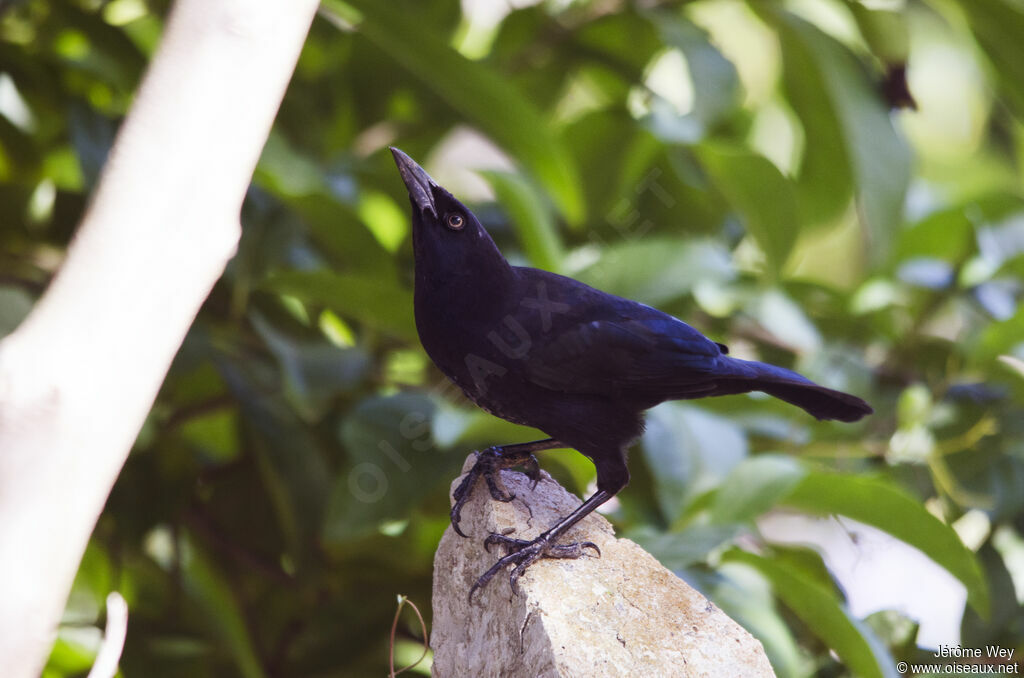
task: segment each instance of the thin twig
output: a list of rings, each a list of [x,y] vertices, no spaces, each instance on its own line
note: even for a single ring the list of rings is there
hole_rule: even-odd
[[[126,636],[128,616],[128,609],[126,601],[117,591],[111,593],[106,597],[107,617],[104,638],[94,664],[87,678],[113,678],[117,671]]]
[[[390,632],[389,647],[389,678],[394,678],[399,674],[415,667],[425,658],[429,649],[426,626],[423,617],[415,604],[405,596],[400,594],[398,597],[398,604]],[[394,666],[395,656],[395,640],[397,625],[404,605],[410,605],[420,623],[423,639],[423,651],[419,658],[411,664],[396,671]]]

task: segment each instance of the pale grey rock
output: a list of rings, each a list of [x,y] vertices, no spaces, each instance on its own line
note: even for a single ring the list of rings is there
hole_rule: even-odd
[[[434,652],[433,675],[440,678],[597,678],[626,676],[651,677],[761,678],[775,676],[760,643],[728,616],[630,540],[615,538],[612,526],[602,516],[591,514],[560,541],[585,540],[597,543],[603,555],[572,560],[545,560],[535,563],[519,581],[520,595],[511,593],[507,571],[499,574],[469,602],[466,595],[477,577],[494,563],[500,553],[484,551],[483,540],[491,531],[531,539],[582,503],[543,472],[536,490],[531,491],[529,479],[517,472],[502,471],[502,483],[518,497],[510,503],[493,501],[482,482],[476,487],[470,502],[463,508],[461,526],[470,539],[460,538],[449,525],[440,543],[434,563],[431,647]],[[474,462],[470,455],[464,471]]]

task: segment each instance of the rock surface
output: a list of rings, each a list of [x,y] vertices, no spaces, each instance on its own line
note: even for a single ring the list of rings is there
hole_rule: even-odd
[[[627,676],[737,678],[775,676],[760,643],[703,596],[673,574],[632,541],[615,538],[611,524],[595,513],[574,527],[561,541],[590,540],[600,547],[602,556],[571,560],[540,560],[519,580],[520,596],[511,592],[507,572],[499,574],[468,603],[467,593],[478,576],[489,568],[501,554],[485,552],[482,541],[491,531],[531,539],[582,503],[543,472],[536,490],[531,491],[529,480],[520,472],[502,471],[502,482],[518,498],[508,503],[493,501],[481,481],[463,510],[461,526],[470,539],[460,538],[449,525],[434,556],[432,646],[434,652],[433,675],[440,678],[485,677],[520,678],[585,677],[594,678]],[[463,471],[474,462],[471,455]]]

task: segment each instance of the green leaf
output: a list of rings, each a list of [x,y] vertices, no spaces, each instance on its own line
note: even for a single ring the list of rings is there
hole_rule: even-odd
[[[621,75],[629,85],[642,80],[645,69],[653,58],[663,47],[663,40],[659,39],[656,23],[651,21],[640,12],[627,5],[619,12],[599,15],[581,25],[572,37],[578,55],[598,55],[597,59],[590,58],[592,62],[599,63]]]
[[[953,263],[962,262],[977,253],[977,231],[984,226],[1001,221],[1024,211],[1024,202],[1019,195],[999,192],[979,197],[964,203],[931,213],[900,233],[893,259],[894,263],[917,257],[934,257]]]
[[[992,63],[994,74],[1019,116],[1024,116],[1024,61],[1020,57],[1021,40],[1024,35],[1024,8],[1017,2],[1002,0],[957,0],[983,52]]]
[[[371,274],[379,278],[398,275],[394,257],[387,251],[351,208],[324,193],[299,196],[277,195],[299,216],[316,241],[331,258],[338,270]]]
[[[188,535],[182,535],[179,546],[184,586],[195,604],[202,608],[226,648],[233,656],[239,672],[245,678],[264,678],[265,675],[242,611],[228,578],[223,575],[197,544]]]
[[[773,276],[777,276],[788,258],[800,232],[800,218],[795,187],[769,160],[739,147],[718,143],[704,143],[696,148],[697,155],[719,189],[742,216],[745,227],[766,255],[768,267]]]
[[[874,261],[883,261],[887,256],[892,235],[900,224],[911,168],[908,146],[894,128],[887,110],[853,54],[845,47],[813,25],[787,12],[766,5],[759,12],[778,28],[783,54],[785,87],[791,103],[804,128],[804,157],[798,178],[800,201],[805,223],[828,222],[844,210],[851,188],[855,194],[859,213],[868,235],[868,252]]]
[[[263,284],[263,288],[282,294],[294,296],[306,302],[325,305],[339,315],[348,318],[353,318],[371,327],[411,340],[416,337],[412,304],[412,293],[394,282],[367,274],[356,274],[342,275],[322,270],[318,271],[290,271],[273,274]]]
[[[821,554],[812,548],[799,546],[792,547],[777,544],[773,544],[771,548],[771,559],[807,582],[813,582],[824,589],[832,592],[839,600],[843,595],[843,591],[827,567]]]
[[[747,440],[742,430],[732,421],[698,407],[666,402],[650,411],[646,430],[642,439],[644,456],[653,475],[658,502],[664,517],[670,522],[680,517],[686,507],[697,495],[715,485],[749,454]]]
[[[788,496],[781,501],[783,505],[819,515],[839,514],[878,528],[918,549],[961,581],[966,587],[970,604],[983,615],[987,615],[990,605],[987,585],[976,557],[962,542],[951,527],[943,523],[925,509],[922,502],[895,484],[877,477],[857,476],[824,472],[813,472],[807,474]]]
[[[232,410],[222,410],[190,418],[181,425],[180,434],[183,439],[202,453],[204,460],[219,464],[226,463],[237,459],[239,451],[238,420],[237,413]]]
[[[1005,320],[990,323],[982,329],[978,340],[969,356],[970,362],[975,365],[986,365],[997,359],[1001,355],[1015,352],[1024,340],[1024,305],[1020,305],[1013,316]]]
[[[781,288],[773,287],[759,292],[750,298],[746,309],[748,313],[758,321],[761,326],[785,345],[791,347],[794,351],[811,353],[820,350],[822,346],[822,337],[817,328],[808,317],[802,307],[786,294]]]
[[[321,193],[326,189],[323,169],[306,156],[294,149],[279,132],[271,131],[263,148],[254,175],[265,187],[281,197],[297,197]]]
[[[779,455],[761,455],[743,462],[733,469],[716,492],[711,507],[711,519],[715,524],[749,522],[772,507],[783,497],[789,494],[808,472],[795,458]]]
[[[68,71],[80,71],[112,85],[130,91],[135,88],[145,67],[145,57],[123,32],[105,22],[98,13],[84,11],[71,3],[55,3],[49,9],[60,23],[65,24],[70,30],[60,31],[52,46]],[[70,54],[61,49],[62,42],[72,37],[75,47]],[[83,39],[85,43],[79,46],[78,41]]]
[[[628,195],[641,183],[644,172],[650,173],[653,160],[660,147],[657,141],[650,135],[638,129],[636,123],[626,111],[612,108],[593,111],[568,124],[563,135],[579,166],[587,168],[584,190],[590,214],[598,218],[611,213],[624,195]],[[643,156],[639,162],[632,158]]]
[[[737,108],[741,99],[739,78],[735,67],[710,41],[708,35],[703,29],[673,12],[655,10],[641,13],[656,26],[663,43],[679,50],[685,57],[694,92],[693,116],[707,128],[720,121]]]
[[[1015,585],[1014,578],[1008,568],[1014,561],[1013,555],[1005,549],[1007,537],[1020,539],[1008,526],[999,527],[995,537],[987,541],[981,548],[978,555],[993,591],[993,609],[990,619],[983,619],[972,609],[965,610],[961,625],[961,640],[964,647],[982,647],[986,645],[1014,645],[1019,637],[1019,630],[1024,620],[1024,608],[1018,602],[1019,585]],[[997,549],[996,544],[1000,544],[1001,548]]]
[[[812,660],[800,649],[790,625],[780,612],[771,591],[770,582],[757,571],[742,564],[724,562],[715,569],[712,585],[700,588],[731,618],[737,621],[761,642],[777,676],[783,678],[813,675]]]
[[[0,285],[0,338],[14,331],[28,315],[34,304],[34,298],[19,287]]]
[[[756,569],[771,581],[776,596],[802,620],[808,629],[834,650],[853,674],[862,678],[897,678],[892,658],[866,625],[851,614],[844,604],[840,603],[832,591],[818,583],[807,579],[778,561],[734,548],[723,556],[723,562],[743,563]]]
[[[105,598],[117,585],[114,578],[114,569],[109,554],[96,540],[90,540],[82,557],[67,603],[62,619],[62,624],[89,625],[97,623],[105,607]]]
[[[358,212],[363,222],[382,246],[389,252],[394,253],[410,233],[410,223],[406,208],[402,209],[385,193],[363,190],[360,196]]]
[[[371,398],[360,403],[342,422],[339,435],[347,453],[348,463],[336,477],[329,504],[323,534],[326,541],[335,545],[374,533],[386,522],[406,519],[420,502],[447,478],[455,477],[463,460],[463,454],[442,454],[433,433],[433,420],[436,406],[427,396],[417,393],[402,393],[394,396]]]
[[[62,624],[58,631],[58,635],[48,658],[46,667],[41,675],[44,678],[60,676],[69,676],[86,675],[95,662],[101,639],[98,628],[92,627],[69,627]]]
[[[648,237],[641,239],[627,240],[603,248],[599,261],[572,275],[583,282],[608,292],[654,305],[675,299],[689,293],[698,283],[728,281],[736,276],[729,251],[719,242],[712,240],[690,240],[662,237]]]
[[[434,32],[422,30],[423,20],[412,12],[396,10],[391,4],[372,0],[349,0],[349,4],[356,6],[361,16],[358,26],[361,33],[428,87],[449,106],[523,162],[547,189],[567,220],[574,224],[582,222],[586,212],[576,168],[571,158],[540,112],[501,75],[482,63],[470,61],[450,46]],[[349,17],[352,13],[341,0],[324,0],[324,8]]]
[[[626,534],[625,537],[634,541],[651,554],[668,569],[679,571],[695,563],[704,561],[712,550],[737,536],[742,530],[740,525],[693,525],[679,531],[663,532],[657,531],[650,527],[642,527]]]
[[[935,212],[915,223],[901,233],[893,259],[897,262],[920,257],[939,258],[952,262],[964,259],[976,248],[972,218],[962,205]]]
[[[879,9],[870,9],[857,0],[846,0],[846,6],[850,9],[865,40],[874,54],[888,64],[904,64],[909,56],[909,33],[907,25],[907,13],[898,11]]]
[[[251,445],[259,472],[293,561],[300,567],[311,559],[317,530],[323,519],[329,488],[329,470],[317,439],[285,403],[279,392],[266,393],[262,387],[259,373],[249,363],[221,358],[219,362],[220,371],[232,393],[241,405],[241,411],[251,432]]]
[[[548,207],[544,196],[539,193],[529,181],[516,174],[497,171],[485,171],[481,173],[494,190],[498,199],[508,212],[517,230],[521,244],[531,263],[536,267],[555,272],[561,272],[564,253],[562,244],[555,225],[553,216]]]
[[[341,349],[325,340],[317,341],[299,339],[289,335],[275,326],[261,315],[254,312],[249,316],[254,328],[278,360],[285,379],[285,392],[289,400],[304,419],[311,421],[317,420],[329,409],[333,398],[343,391],[351,388],[366,375],[370,367],[370,357],[360,348]]]

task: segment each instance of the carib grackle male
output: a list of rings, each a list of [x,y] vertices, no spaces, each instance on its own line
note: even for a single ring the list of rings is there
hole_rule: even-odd
[[[596,468],[598,490],[580,506],[531,542],[491,533],[484,546],[500,545],[506,553],[471,587],[470,596],[505,567],[513,566],[509,581],[514,591],[519,576],[539,558],[579,558],[592,543],[557,543],[568,529],[624,488],[629,480],[626,449],[643,431],[643,411],[664,401],[761,391],[800,407],[818,419],[854,422],[874,411],[860,398],[821,386],[786,368],[729,357],[726,347],[710,340],[686,323],[649,306],[603,292],[567,277],[533,268],[510,266],[475,215],[400,150],[391,150],[411,201],[415,271],[414,307],[417,330],[425,350],[441,371],[481,408],[508,421],[541,429],[551,438],[528,443],[494,446],[478,454],[475,464],[454,493],[451,519],[455,531],[465,537],[459,527],[460,512],[481,477],[496,500],[512,500],[494,482],[498,470],[521,465],[536,483],[539,471],[534,452],[555,448],[574,448],[592,460]]]

